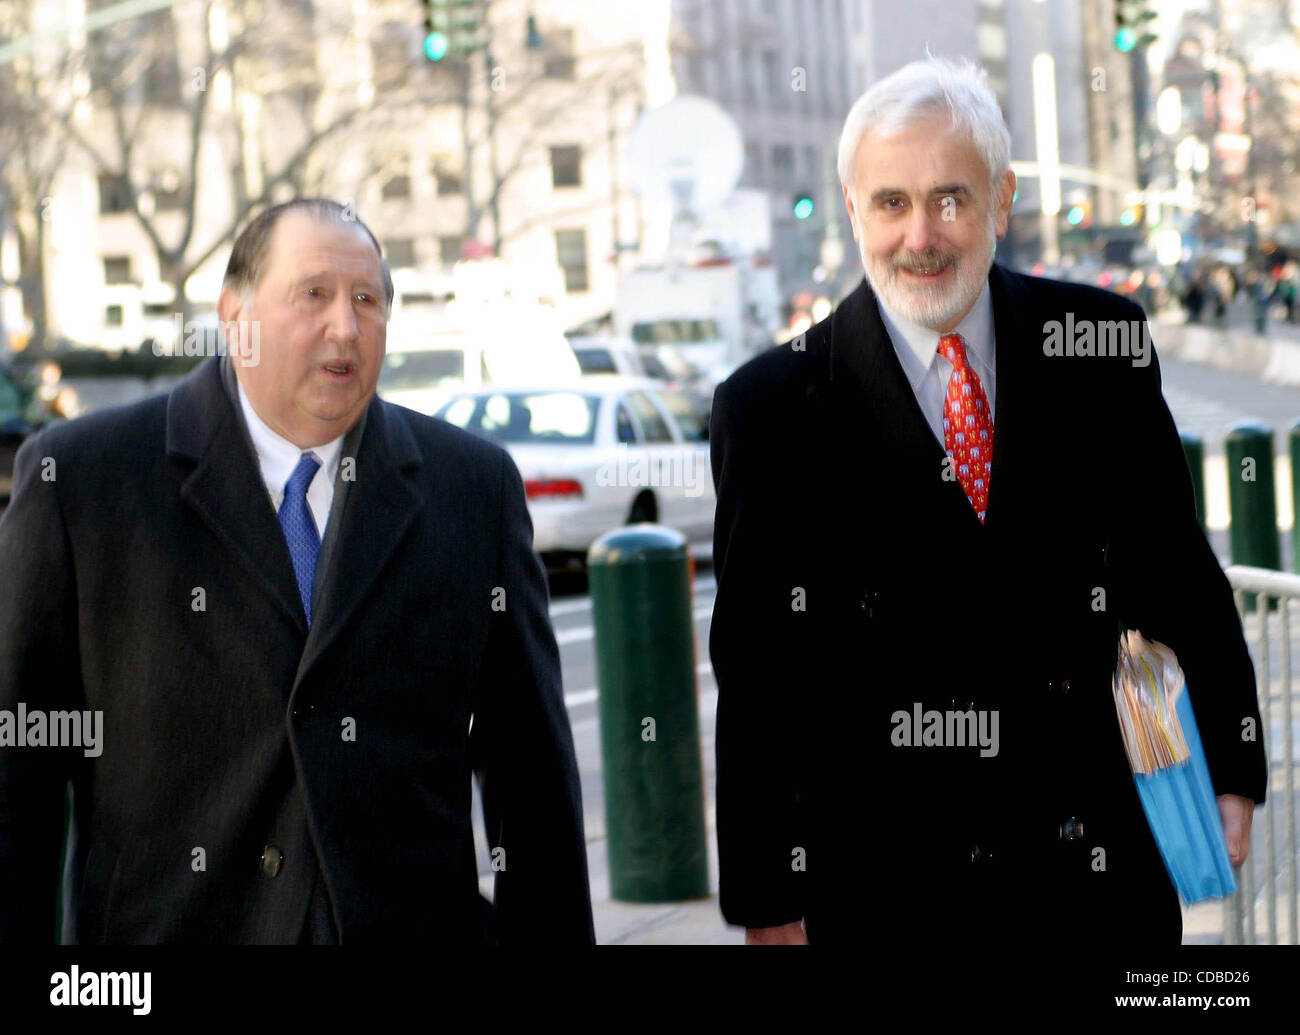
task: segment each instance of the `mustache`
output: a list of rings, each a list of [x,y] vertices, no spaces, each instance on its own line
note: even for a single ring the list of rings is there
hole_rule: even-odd
[[[955,266],[958,259],[957,253],[932,249],[921,253],[906,253],[893,257],[890,262],[890,268],[891,272],[906,270],[915,272],[924,269],[934,270],[943,268],[951,263]]]

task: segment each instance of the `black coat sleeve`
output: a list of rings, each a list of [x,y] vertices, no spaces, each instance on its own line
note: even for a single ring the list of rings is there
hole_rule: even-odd
[[[29,713],[84,709],[79,675],[76,594],[71,547],[58,497],[60,469],[43,463],[47,434],[29,439],[17,453],[12,501],[0,521],[0,709],[15,726],[20,702]],[[82,748],[28,746],[0,743],[0,889],[0,944],[52,943],[55,939],[55,914],[67,784]]]
[[[717,588],[710,634],[710,655],[718,690],[716,729],[716,823],[719,853],[720,907],[727,922],[755,929],[800,921],[806,913],[804,867],[796,865],[804,845],[800,792],[805,742],[798,714],[802,690],[795,676],[799,659],[809,661],[801,647],[800,619],[809,617],[792,606],[801,587],[791,560],[797,534],[784,515],[789,493],[781,493],[781,474],[763,458],[773,459],[741,413],[742,403],[735,384],[728,380],[716,389],[710,431],[712,467],[717,496],[714,538],[714,566]]]
[[[1263,803],[1267,784],[1267,763],[1253,666],[1229,583],[1196,517],[1191,477],[1175,423],[1162,394],[1160,368],[1153,344],[1149,346],[1147,366],[1133,365],[1118,399],[1121,464],[1117,480],[1121,511],[1112,540],[1109,562],[1118,595],[1118,615],[1125,625],[1173,648],[1182,666],[1215,793],[1240,795]],[[1135,304],[1127,317],[1145,322],[1145,313]]]
[[[521,478],[509,455],[502,451],[499,565],[496,586],[505,592],[482,604],[491,608],[491,627],[470,734],[473,765],[479,775],[488,841],[496,856],[495,931],[503,943],[592,944],[594,940],[579,773],[563,692],[558,648],[550,622],[546,578],[532,547],[533,531]]]

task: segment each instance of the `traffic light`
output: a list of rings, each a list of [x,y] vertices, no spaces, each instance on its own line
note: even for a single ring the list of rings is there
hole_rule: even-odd
[[[1152,43],[1157,37],[1149,31],[1149,22],[1157,16],[1149,9],[1148,0],[1115,0],[1115,47],[1122,52],[1130,52],[1139,47],[1145,47]]]
[[[1131,227],[1137,225],[1141,222],[1143,215],[1143,207],[1139,204],[1127,206],[1120,214],[1120,222],[1123,227]]]
[[[480,0],[422,0],[425,13],[424,22],[425,31],[424,52],[429,60],[435,62],[462,59],[481,48],[480,29]]]
[[[1085,201],[1071,207],[1066,213],[1066,220],[1073,227],[1088,229],[1092,223],[1092,205],[1090,201]]]
[[[795,194],[793,201],[793,213],[796,219],[805,220],[811,217],[815,209],[815,204],[811,192],[803,191]]]

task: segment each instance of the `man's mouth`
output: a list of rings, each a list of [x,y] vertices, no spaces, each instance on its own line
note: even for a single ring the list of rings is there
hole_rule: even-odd
[[[938,266],[912,267],[901,267],[902,271],[914,277],[924,279],[933,279],[947,272],[951,267],[951,262]]]
[[[324,370],[331,379],[345,379],[350,377],[354,374],[356,369],[355,365],[350,362],[343,360],[333,360],[327,362],[322,365]]]

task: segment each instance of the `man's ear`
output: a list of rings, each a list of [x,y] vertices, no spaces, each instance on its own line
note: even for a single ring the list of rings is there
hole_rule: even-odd
[[[220,323],[226,323],[238,320],[242,310],[242,305],[238,293],[228,287],[223,287],[220,293],[217,305],[217,312]]]
[[[845,204],[848,215],[853,236],[856,243],[859,239],[854,203],[852,196],[847,184],[842,182],[842,190]]]
[[[239,361],[241,354],[237,344],[243,341],[239,320],[247,318],[239,293],[229,287],[223,287],[217,301],[217,312],[221,333],[230,355],[235,362],[236,372],[243,364]]]
[[[1009,218],[1017,184],[1017,179],[1012,169],[1007,169],[1002,176],[997,194],[996,235],[999,239],[1003,238],[1007,233]]]

